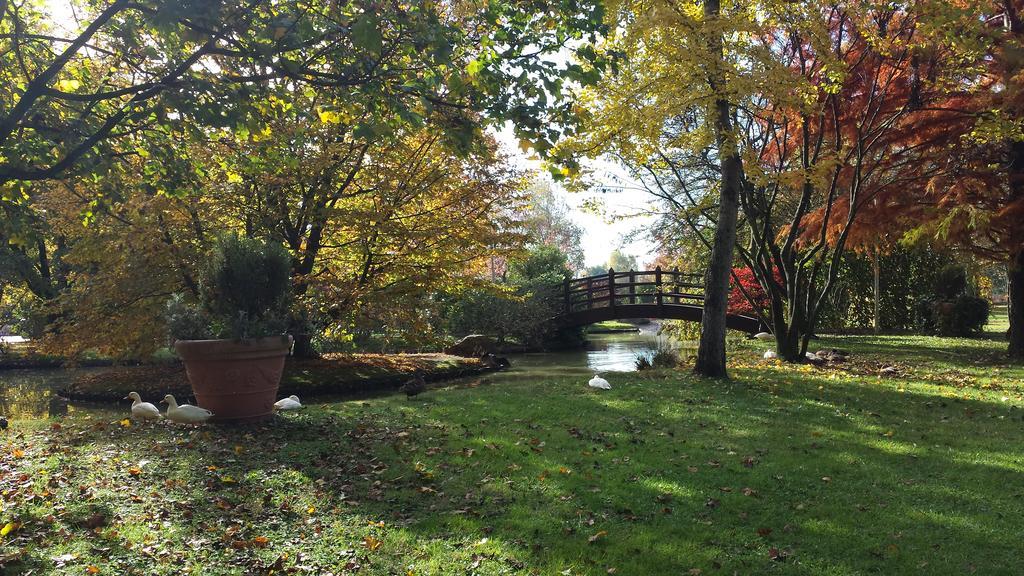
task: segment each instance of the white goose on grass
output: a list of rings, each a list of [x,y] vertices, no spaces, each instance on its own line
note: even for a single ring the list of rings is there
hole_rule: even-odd
[[[136,392],[132,391],[125,399],[132,399],[131,414],[132,418],[138,420],[157,420],[163,417],[158,408],[151,403],[142,401],[140,395]]]
[[[771,333],[762,331],[753,335],[753,338],[761,340],[767,340],[775,338]]]
[[[214,414],[210,411],[200,407],[187,404],[178,405],[173,395],[167,394],[162,402],[168,404],[168,408],[166,414],[167,418],[175,422],[195,424],[203,423],[210,419]]]
[[[764,359],[767,360],[774,359],[778,358],[778,357],[777,353],[773,350],[766,350],[763,356]]]
[[[593,388],[604,390],[610,390],[611,388],[610,383],[606,380],[595,373],[594,377],[588,382],[588,385]]]
[[[292,395],[275,402],[274,407],[277,410],[290,410],[299,409],[303,407],[299,399],[296,395]]]

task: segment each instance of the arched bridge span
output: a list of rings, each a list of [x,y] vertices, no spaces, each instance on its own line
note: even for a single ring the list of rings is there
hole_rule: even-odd
[[[608,320],[636,318],[653,318],[683,320],[700,322],[702,317],[704,284],[701,275],[658,268],[653,270],[618,272],[611,269],[605,274],[568,280],[564,284],[564,311],[561,318],[566,325],[585,325]],[[760,320],[752,316],[729,314],[726,321],[728,328],[742,331],[752,334],[763,329]]]

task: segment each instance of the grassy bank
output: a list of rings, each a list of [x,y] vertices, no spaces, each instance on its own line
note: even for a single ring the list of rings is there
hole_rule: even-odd
[[[614,333],[637,332],[639,329],[637,325],[627,322],[613,320],[595,323],[587,327],[587,333],[597,334],[606,333]]]
[[[60,422],[17,422],[2,438],[0,485],[3,502],[0,560],[9,574],[183,574],[355,573],[364,574],[1015,574],[1020,568],[1024,457],[1024,368],[1001,364],[1002,342],[900,337],[850,337],[820,342],[853,349],[854,361],[840,368],[795,367],[762,361],[754,348],[735,353],[732,383],[694,380],[684,371],[607,375],[614,389],[603,394],[586,388],[584,378],[520,379],[514,373],[490,375],[456,388],[434,390],[413,402],[397,396],[314,405],[260,427],[188,429],[167,424],[125,426],[114,412],[70,417]],[[896,365],[895,377],[879,377],[880,366]]]
[[[44,353],[39,350],[34,342],[0,343],[0,370],[8,369],[39,368],[59,368],[68,364],[68,358],[57,355]],[[76,365],[86,367],[100,367],[114,365],[114,359],[93,354],[87,354],[75,360]]]
[[[433,354],[329,354],[317,359],[287,359],[279,393],[283,396],[294,394],[304,397],[326,394],[338,394],[395,389],[409,379],[414,372],[420,371],[428,381],[438,381],[485,372],[480,360],[437,353]],[[132,391],[138,391],[144,398],[159,399],[169,392],[179,398],[189,398],[192,394],[184,367],[179,363],[123,367],[81,377],[60,394],[74,400],[103,401],[119,401]]]

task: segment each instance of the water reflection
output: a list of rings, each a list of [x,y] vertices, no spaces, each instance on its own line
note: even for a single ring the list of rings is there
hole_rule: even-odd
[[[652,354],[658,350],[659,346],[671,346],[677,348],[686,348],[676,342],[657,335],[656,328],[637,333],[588,335],[588,344],[585,350],[543,353],[510,355],[512,366],[511,374],[566,375],[577,375],[613,371],[636,371],[635,360],[639,354]]]
[[[14,419],[22,419],[52,417],[61,417],[67,415],[69,410],[68,403],[63,399],[57,396],[55,392],[65,387],[75,378],[84,373],[104,369],[100,368],[85,368],[70,370],[55,368],[53,369],[8,369],[0,370],[0,414]]]

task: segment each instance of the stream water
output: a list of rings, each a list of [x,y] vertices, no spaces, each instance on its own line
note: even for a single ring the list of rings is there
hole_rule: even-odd
[[[590,375],[594,373],[635,370],[635,360],[639,354],[652,354],[661,345],[669,345],[668,341],[657,335],[657,323],[641,327],[641,332],[588,335],[586,349],[556,352],[517,354],[509,356],[513,368],[504,373],[505,378],[525,378],[564,375]],[[88,404],[70,405],[55,393],[84,372],[102,371],[106,368],[81,368],[76,370],[54,369],[12,369],[0,370],[0,415],[17,419],[55,417],[78,411],[102,411],[110,408]]]

